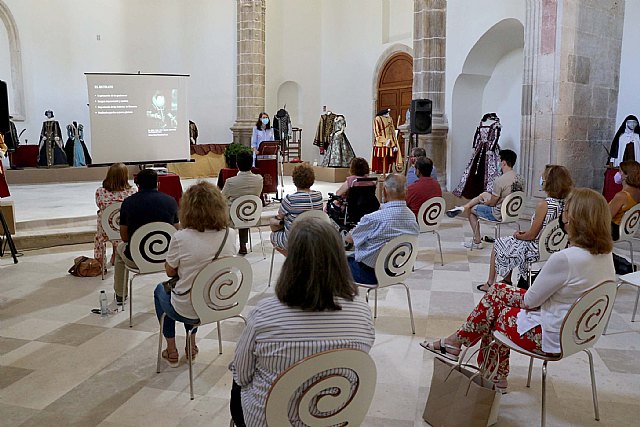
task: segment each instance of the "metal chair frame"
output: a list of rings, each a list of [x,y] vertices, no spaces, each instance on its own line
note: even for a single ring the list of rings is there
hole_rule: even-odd
[[[443,258],[440,235],[438,231],[440,226],[440,222],[445,213],[446,201],[441,197],[433,197],[422,204],[419,210],[417,220],[420,227],[420,233],[433,233],[437,238],[441,261],[441,265],[444,265]]]
[[[518,231],[520,231],[520,226],[518,222],[519,217],[524,207],[524,201],[525,193],[521,191],[517,191],[511,193],[504,198],[501,207],[501,221],[493,221],[482,218],[479,217],[480,222],[491,224],[494,226],[494,234],[496,240],[501,236],[501,226],[513,224],[517,227]]]
[[[101,217],[101,226],[107,237],[108,241],[120,241],[121,239],[119,230],[121,202],[116,202],[106,207],[103,211]],[[107,242],[103,242],[102,245],[104,255],[102,261],[101,277],[103,281],[105,277],[104,273],[106,266],[106,252]]]
[[[249,229],[249,244],[252,252],[252,245],[250,229],[254,226],[259,232],[260,239],[263,258],[266,259],[263,240],[261,232],[260,223],[261,216],[263,209],[262,201],[259,196],[250,195],[246,195],[237,198],[233,201],[230,207],[230,215],[234,228],[239,229]]]

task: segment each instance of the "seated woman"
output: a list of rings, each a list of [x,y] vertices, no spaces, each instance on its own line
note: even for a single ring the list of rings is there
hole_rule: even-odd
[[[228,227],[229,217],[227,201],[216,186],[207,182],[199,182],[188,188],[182,197],[179,214],[181,229],[176,231],[170,242],[165,265],[166,274],[170,277],[179,276],[176,285],[170,293],[166,291],[162,283],[157,286],[154,293],[155,310],[159,321],[162,314],[166,314],[162,331],[168,346],[162,353],[162,357],[171,367],[179,366],[179,355],[175,340],[175,321],[184,322],[185,329],[190,330],[199,320],[190,300],[190,293],[193,282],[200,270],[217,257],[232,256],[236,253],[236,232]],[[198,350],[195,340],[196,331],[194,328],[191,341],[192,360],[196,357]],[[185,346],[185,358],[187,353]]]
[[[265,407],[269,389],[280,373],[288,367],[309,356],[319,352],[340,348],[357,349],[368,352],[373,344],[375,335],[371,312],[365,301],[357,297],[358,291],[352,280],[340,236],[331,224],[315,218],[307,218],[295,221],[290,231],[289,254],[284,263],[275,288],[275,296],[264,298],[248,316],[246,326],[237,344],[234,360],[230,365],[234,382],[231,394],[231,413],[236,426],[266,426]]]
[[[361,186],[374,186],[378,183],[375,181],[358,183],[354,182],[359,178],[368,178],[370,170],[367,160],[361,157],[354,157],[350,163],[350,171],[351,175],[347,177],[345,181],[338,189],[335,194],[336,198],[327,203],[326,210],[330,217],[335,221],[340,224],[344,222],[344,207],[343,202],[346,201],[349,190],[355,184]]]
[[[622,190],[616,194],[609,203],[610,211],[612,217],[611,228],[611,232],[613,240],[618,240],[620,236],[619,231],[620,224],[622,217],[627,211],[640,202],[640,163],[632,160],[620,162],[620,170],[614,178],[615,181],[622,184]]]
[[[275,217],[276,222],[278,222],[283,226],[280,230],[271,232],[271,242],[276,250],[286,255],[287,253],[287,236],[293,222],[297,216],[306,211],[311,210],[323,210],[322,193],[310,189],[315,180],[315,175],[312,167],[307,164],[302,164],[295,167],[292,172],[292,178],[293,182],[296,187],[296,192],[285,196],[282,200],[278,213]]]
[[[96,190],[95,196],[96,204],[98,208],[97,215],[97,230],[94,242],[94,258],[102,264],[105,256],[105,250],[104,243],[108,241],[107,236],[101,225],[103,211],[111,204],[121,202],[131,195],[137,192],[137,187],[129,185],[128,168],[122,163],[116,163],[111,165],[103,182],[101,187]],[[113,250],[111,260],[113,266],[116,251],[119,240],[112,241]]]
[[[573,182],[569,172],[565,167],[556,165],[547,165],[540,179],[540,189],[547,194],[546,198],[538,202],[535,212],[531,219],[531,228],[526,231],[516,231],[512,236],[496,239],[491,255],[489,275],[486,283],[477,286],[477,289],[486,292],[495,282],[497,274],[504,277],[503,281],[511,285],[512,269],[518,266],[518,275],[515,279],[516,283],[520,276],[525,277],[527,270],[527,263],[537,261],[539,257],[538,240],[541,232],[549,222],[560,216],[564,207],[564,200],[572,189]]]
[[[487,347],[491,342],[494,329],[503,333],[515,343],[525,349],[539,354],[556,354],[560,352],[560,329],[567,312],[575,301],[587,291],[604,281],[616,280],[611,253],[613,245],[609,230],[611,218],[607,203],[603,196],[591,189],[579,188],[573,190],[566,200],[565,209],[561,219],[567,232],[571,246],[553,254],[545,264],[536,280],[529,290],[518,289],[505,284],[497,284],[491,288],[469,315],[466,321],[454,334],[434,342],[420,344],[428,350],[453,360],[457,360],[462,345],[470,347],[481,340],[481,347]],[[489,359],[485,361],[483,351],[479,352],[478,363],[491,370],[495,368],[496,356],[499,364],[494,382],[501,391],[506,391],[509,368],[509,348],[498,343],[496,350],[490,352]]]

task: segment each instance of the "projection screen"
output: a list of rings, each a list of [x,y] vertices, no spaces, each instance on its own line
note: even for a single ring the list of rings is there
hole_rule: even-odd
[[[91,132],[91,153],[94,164],[110,164],[115,162],[134,163],[155,163],[190,160],[189,129],[187,115],[187,103],[188,75],[86,73],[89,99]]]

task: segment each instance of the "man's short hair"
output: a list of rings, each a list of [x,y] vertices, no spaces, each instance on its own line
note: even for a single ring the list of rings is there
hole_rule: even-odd
[[[426,152],[424,148],[420,147],[414,147],[411,151],[411,156],[416,157],[426,157]]]
[[[404,198],[405,190],[406,179],[403,175],[394,173],[387,176],[384,182],[384,187],[388,193],[395,196],[399,198]]]
[[[515,164],[517,159],[517,154],[513,151],[508,149],[504,149],[499,152],[500,160],[506,162],[508,166],[512,168]]]
[[[152,169],[144,169],[138,173],[136,178],[136,182],[138,186],[142,189],[157,189],[158,179],[157,172]]]
[[[236,159],[236,163],[239,170],[242,171],[247,172],[245,171],[250,171],[253,163],[253,154],[249,152],[241,152],[237,154]]]
[[[423,156],[417,158],[415,164],[415,168],[419,171],[421,176],[426,177],[430,177],[433,169],[433,162],[430,158]]]

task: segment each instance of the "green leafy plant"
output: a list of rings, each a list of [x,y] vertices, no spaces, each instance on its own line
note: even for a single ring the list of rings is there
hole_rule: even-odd
[[[236,157],[239,153],[244,152],[250,153],[252,152],[251,148],[241,144],[237,143],[232,143],[227,146],[224,152],[225,161],[228,168],[237,168],[236,161]]]

